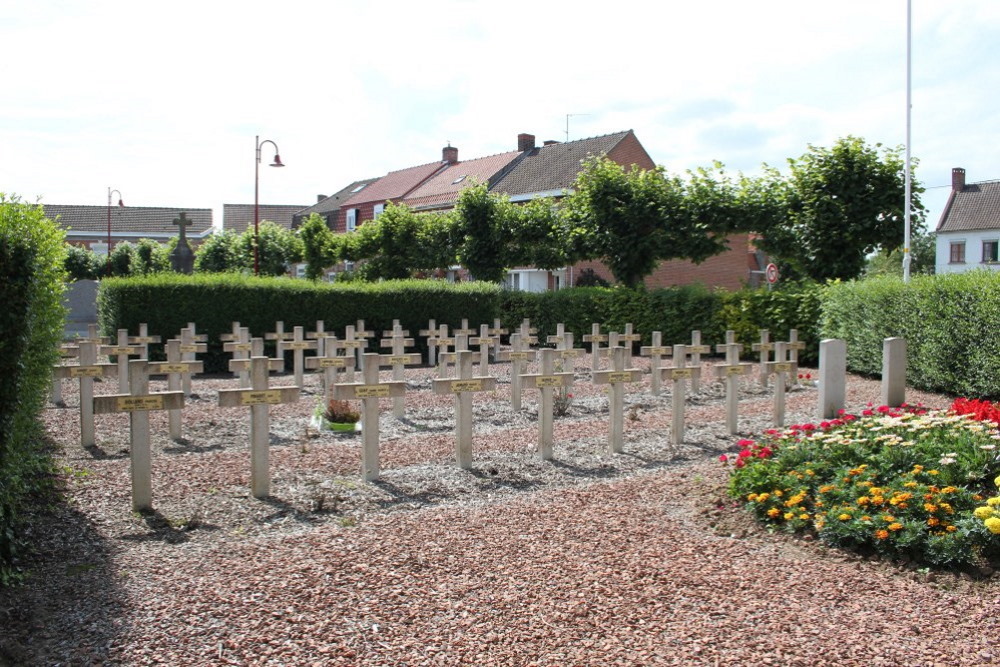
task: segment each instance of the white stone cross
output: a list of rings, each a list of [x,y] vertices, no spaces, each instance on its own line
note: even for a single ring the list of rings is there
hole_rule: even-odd
[[[270,406],[294,402],[299,399],[300,389],[296,386],[269,387],[268,370],[272,360],[265,356],[255,356],[250,359],[251,388],[247,389],[220,390],[218,394],[218,407],[249,407],[251,415],[250,441],[251,455],[251,493],[256,498],[264,498],[270,495],[269,450],[269,428]]]
[[[634,332],[633,325],[632,323],[625,323],[624,332],[619,338],[620,343],[625,347],[625,359],[627,365],[631,365],[633,353],[633,343],[640,342],[642,338],[640,334]]]
[[[136,356],[140,355],[142,351],[139,346],[132,346],[128,344],[128,334],[127,329],[118,329],[118,345],[100,346],[99,353],[103,355],[117,356],[119,387],[119,393],[123,394],[129,391],[129,381],[128,377],[129,369],[129,356]]]
[[[662,377],[660,371],[663,357],[668,357],[672,355],[672,348],[667,346],[662,346],[662,332],[658,331],[654,331],[651,335],[651,345],[640,347],[640,355],[650,357],[651,380],[651,390],[654,395],[659,395],[661,391],[661,383]]]
[[[693,367],[701,368],[701,354],[711,354],[711,346],[701,344],[701,330],[693,330],[691,333],[691,345],[687,347],[687,352],[690,358],[690,362]],[[700,390],[700,374],[695,374],[691,380],[691,389],[692,393],[698,393]]]
[[[789,376],[794,377],[797,371],[797,364],[784,360],[786,356],[785,342],[774,342],[775,361],[767,363],[767,371],[775,374],[775,380],[773,414],[773,426],[783,426],[785,419],[785,397],[787,384]]]
[[[246,354],[245,358],[231,359],[228,365],[230,372],[238,373],[241,379],[240,384],[240,388],[247,389],[252,387],[250,376],[251,369],[251,365],[250,361],[252,357],[260,357],[265,356],[264,349],[264,339],[257,337],[252,339],[246,344],[249,348],[249,352]],[[284,358],[268,358],[268,372],[282,372],[284,369]],[[248,330],[243,328],[244,333],[248,334]]]
[[[150,432],[148,411],[153,410],[174,410],[184,408],[184,392],[177,391],[149,394],[149,385],[148,362],[144,359],[129,361],[129,389],[128,393],[95,397],[93,401],[95,415],[118,412],[130,412],[130,462],[132,493],[132,510],[139,512],[152,510]]]
[[[527,362],[535,361],[536,352],[523,343],[522,334],[516,333],[511,335],[511,351],[500,351],[497,361],[511,361],[511,395],[512,409],[521,410],[522,382],[522,376]]]
[[[429,339],[429,344],[437,349],[436,355],[438,372],[438,378],[446,378],[448,373],[447,368],[449,363],[448,348],[454,348],[457,342],[455,337],[448,337],[447,332],[449,326],[442,324],[439,328],[439,333],[433,339]]]
[[[248,328],[235,326],[239,323],[234,323],[234,330],[232,334],[225,334],[224,337],[230,342],[224,342],[223,347],[224,351],[233,353],[233,361],[245,361],[250,359],[252,350],[252,346]],[[234,367],[230,362],[230,370],[237,373],[240,380],[240,387],[250,387],[249,364],[238,364]]]
[[[435,394],[455,394],[456,430],[456,461],[460,468],[469,469],[472,465],[473,408],[472,403],[472,392],[491,391],[496,388],[496,379],[489,376],[473,376],[472,364],[474,353],[468,350],[457,353],[457,378],[446,378],[433,380]]]
[[[436,357],[437,347],[435,343],[439,333],[436,320],[430,318],[427,329],[422,329],[418,332],[420,336],[425,338],[428,351],[428,365],[432,367],[436,365]],[[447,327],[445,327],[444,333],[447,334]]]
[[[109,377],[117,374],[117,366],[111,363],[103,364],[97,364],[97,344],[93,342],[80,342],[79,347],[79,365],[73,366],[55,366],[55,374],[57,378],[79,378],[81,442],[81,447],[91,447],[96,444],[93,400],[94,396],[93,382],[95,377]]]
[[[315,324],[315,330],[306,332],[306,338],[309,340],[317,340],[316,356],[321,357],[325,356],[324,342],[328,335],[325,329],[325,320],[317,320]]]
[[[624,402],[625,384],[642,381],[642,371],[638,369],[626,369],[626,350],[620,346],[614,346],[610,348],[612,360],[611,370],[593,372],[593,384],[609,384],[609,431],[608,444],[610,452],[617,453],[623,451],[624,411]]]
[[[488,375],[489,359],[489,354],[491,349],[500,342],[500,336],[491,336],[489,326],[484,324],[480,326],[480,336],[470,338],[469,344],[479,346],[479,359],[480,375]]]
[[[467,317],[461,320],[461,326],[456,329],[452,330],[452,335],[455,336],[462,335],[467,336],[471,336],[475,334],[475,330],[470,328]]]
[[[148,333],[148,323],[139,323],[139,336],[128,336],[127,345],[138,345],[141,349],[140,358],[149,359],[148,350],[149,344],[161,343],[161,336],[150,336]]]
[[[275,331],[270,333],[265,333],[265,340],[271,340],[275,341],[275,358],[282,358],[284,351],[284,341],[292,339],[292,333],[284,330],[284,321],[276,321],[275,326]]]
[[[492,358],[496,361],[500,352],[501,346],[501,341],[502,337],[510,333],[508,329],[502,327],[502,321],[498,318],[494,318],[493,326],[489,330],[489,335],[495,337],[495,341],[492,352]]]
[[[762,387],[768,387],[768,375],[767,365],[769,362],[769,353],[774,349],[774,345],[770,342],[770,335],[768,330],[762,329],[760,332],[760,342],[752,344],[751,349],[760,354],[759,371],[759,381]]]
[[[365,350],[367,347],[367,340],[364,336],[358,338],[355,325],[347,325],[345,328],[345,336],[343,340],[337,341],[338,349],[343,349],[345,354],[349,354],[355,357],[355,363],[345,367],[346,382],[354,382],[355,379],[354,374],[355,369],[361,370],[360,364]]]
[[[565,342],[565,324],[561,322],[556,324],[556,333],[553,335],[547,335],[546,342],[550,344],[556,344],[557,347]]]
[[[740,376],[752,374],[754,364],[740,363],[740,356],[743,346],[732,341],[716,347],[717,352],[725,353],[726,359],[724,364],[714,365],[716,377],[725,380],[726,402],[726,422],[728,433],[734,436],[738,431],[738,412],[740,381]],[[727,336],[727,340],[735,340],[734,337]]]
[[[374,332],[365,329],[365,320],[359,319],[356,323],[353,333],[352,339],[363,341],[364,345],[356,349],[357,362],[357,366],[359,370],[363,371],[366,352],[370,338],[374,337]],[[345,339],[349,338],[345,333]]]
[[[379,354],[366,354],[361,383],[338,384],[334,390],[334,398],[342,400],[360,399],[362,403],[362,477],[367,481],[377,480],[380,474],[379,451],[379,402],[381,398],[402,396],[405,392],[406,387],[404,382],[379,383]]]
[[[168,391],[182,391],[182,378],[186,378],[190,382],[191,373],[203,373],[203,362],[190,362],[182,360],[181,340],[171,338],[166,345],[166,362],[154,362],[149,364],[148,371],[150,375],[157,375],[166,374],[168,379]],[[181,409],[172,409],[168,411],[169,433],[170,438],[175,441],[181,439]]]
[[[189,323],[188,327],[181,330],[180,335],[180,350],[182,362],[193,362],[197,361],[197,354],[207,352],[207,336],[197,334],[193,323]],[[182,389],[186,397],[192,396],[191,374],[184,374],[182,377]]]
[[[797,329],[790,329],[788,339],[785,345],[787,355],[787,360],[798,366],[798,358],[799,352],[805,349],[806,344],[798,340],[798,333]],[[798,383],[798,373],[791,375],[788,379],[789,383],[794,385]],[[778,361],[784,360],[776,357],[775,360]]]
[[[538,454],[542,460],[550,460],[553,456],[553,440],[554,400],[553,391],[557,389],[561,390],[571,388],[574,380],[574,373],[554,373],[557,351],[550,349],[544,349],[540,351],[541,356],[540,373],[536,374],[527,374],[522,376],[523,388],[540,390],[540,397],[538,409],[539,427]]]
[[[674,446],[680,445],[684,440],[685,421],[686,381],[701,373],[699,368],[686,367],[687,352],[685,345],[673,345],[673,354],[674,367],[666,367],[661,369],[662,378],[672,380],[672,426],[671,441]]]
[[[454,352],[439,351],[439,380],[447,377],[446,369],[448,364],[458,365],[458,354],[464,351],[468,351],[468,335],[464,334],[455,334],[452,339],[439,339],[439,346],[449,342],[453,343]]]
[[[399,323],[395,320],[393,330],[387,333],[392,335],[387,338],[383,338],[381,342],[382,347],[391,347],[391,354],[379,356],[379,366],[392,366],[393,380],[399,382],[405,382],[405,366],[421,364],[421,356],[417,353],[407,353],[406,348],[414,345],[414,339],[406,337],[409,333],[400,327]],[[393,398],[393,416],[398,419],[404,417],[405,411],[404,396],[400,395]]]
[[[68,377],[55,372],[53,374],[52,387],[50,395],[50,402],[55,405],[61,407],[66,407],[62,397],[62,381],[63,377]],[[59,355],[61,360],[78,357],[79,353],[79,346],[64,344],[59,346]],[[62,364],[55,366],[56,372]]]
[[[294,326],[291,340],[282,342],[282,346],[284,350],[289,350],[293,352],[293,371],[295,383],[300,389],[304,387],[304,352],[307,350],[317,350],[319,344],[316,340],[308,341],[304,339],[304,327],[300,326]]]
[[[607,348],[602,348],[600,343],[608,341],[608,336],[600,333],[601,324],[597,323],[592,323],[592,329],[591,334],[583,335],[582,342],[591,344],[592,371],[599,371],[601,364],[601,358]]]
[[[344,369],[345,376],[350,368],[350,376],[349,381],[353,381],[353,370],[355,363],[355,357],[353,353],[343,356],[337,356],[338,342],[336,336],[329,336],[322,339],[324,352],[323,356],[310,357],[305,360],[307,370],[323,370],[323,385],[325,389],[325,405],[329,406],[334,397],[333,387],[337,384],[337,369]]]

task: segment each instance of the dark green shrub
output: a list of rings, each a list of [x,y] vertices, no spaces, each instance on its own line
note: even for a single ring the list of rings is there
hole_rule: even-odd
[[[58,347],[62,337],[65,315],[62,303],[65,253],[64,233],[52,222],[46,219],[41,206],[25,204],[15,197],[9,199],[0,192],[0,301],[3,305],[0,315],[0,586],[10,583],[19,574],[16,562],[24,546],[21,534],[25,506],[29,499],[47,487],[52,461],[43,443],[43,435],[38,419],[51,387],[52,367],[58,359]]]
[[[106,259],[85,247],[67,244],[64,266],[70,280],[96,280],[104,274],[106,265]]]

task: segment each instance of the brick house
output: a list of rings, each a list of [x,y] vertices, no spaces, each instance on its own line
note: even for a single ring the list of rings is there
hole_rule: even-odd
[[[254,226],[254,204],[223,204],[223,231],[232,231],[239,234]],[[259,215],[258,222],[266,220],[273,222],[287,229],[293,229],[293,215],[306,208],[302,205],[266,205],[262,204],[258,206]]]
[[[126,206],[110,208],[111,248],[123,241],[134,243],[144,237],[166,245],[172,238],[179,235],[179,227],[173,223],[183,213],[192,224],[186,228],[186,236],[192,246],[196,246],[212,233],[212,209],[202,208],[142,207]],[[47,217],[56,221],[66,232],[67,243],[84,247],[103,255],[108,252],[109,208],[104,206],[42,204]]]
[[[316,204],[296,212],[292,217],[292,229],[297,229],[308,217],[314,213],[318,214],[324,219],[331,230],[335,229],[342,205],[355,193],[359,192],[365,187],[379,179],[372,178],[353,182],[333,195],[318,195]]]
[[[571,191],[584,159],[592,155],[602,155],[628,168],[652,169],[656,165],[631,130],[568,142],[546,141],[538,147],[534,135],[522,133],[517,136],[517,150],[459,162],[457,147],[448,146],[443,149],[441,161],[392,172],[379,179],[357,182],[334,220],[332,205],[327,208],[328,223],[334,232],[342,233],[378,216],[389,201],[405,204],[418,211],[451,209],[462,188],[473,182],[487,182],[489,191],[506,195],[515,203],[541,198],[560,198]],[[735,289],[752,282],[753,270],[761,269],[747,233],[729,237],[730,250],[699,264],[676,261],[664,262],[645,282],[650,287],[701,282],[711,287],[717,286]],[[582,270],[590,268],[609,281],[613,281],[610,271],[601,262],[582,262],[559,271],[546,271],[531,267],[515,267],[508,272],[508,284],[515,289],[542,291],[573,285]],[[297,219],[310,209],[305,209],[296,214]]]
[[[964,168],[953,168],[952,173],[952,189],[936,228],[935,268],[937,274],[963,272],[979,268],[1000,270],[1000,181],[988,181],[976,183],[966,183],[966,173]]]

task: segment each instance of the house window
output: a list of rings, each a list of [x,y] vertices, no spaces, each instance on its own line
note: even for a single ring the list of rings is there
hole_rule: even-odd
[[[355,263],[351,261],[345,261],[344,264],[344,271],[347,272],[351,272],[353,271],[355,267]]]
[[[998,251],[1000,251],[1000,241],[996,240],[987,240],[982,242],[982,262],[987,263],[995,263],[1000,261],[1000,256],[998,256]]]
[[[383,203],[381,204],[375,204],[373,211],[373,218],[376,219],[384,212],[385,204]]]
[[[950,256],[949,263],[965,263],[965,241],[961,242],[952,242],[950,245]]]
[[[358,209],[347,209],[346,214],[346,231],[355,231],[357,224],[357,213]]]

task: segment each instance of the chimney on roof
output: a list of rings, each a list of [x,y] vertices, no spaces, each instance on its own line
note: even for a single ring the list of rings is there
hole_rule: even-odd
[[[964,189],[966,182],[966,172],[964,168],[953,168],[952,173],[952,187],[954,192],[960,192]]]
[[[453,147],[449,145],[442,149],[442,161],[451,164],[458,162],[458,151],[457,147]]]
[[[556,140],[546,140],[543,145],[546,146],[550,146],[555,145],[560,143],[562,143]]]
[[[520,133],[517,137],[517,151],[522,152],[529,151],[535,149],[535,136],[527,133]]]
[[[317,197],[317,203],[322,202],[326,197],[326,195],[320,194],[318,194]]]

